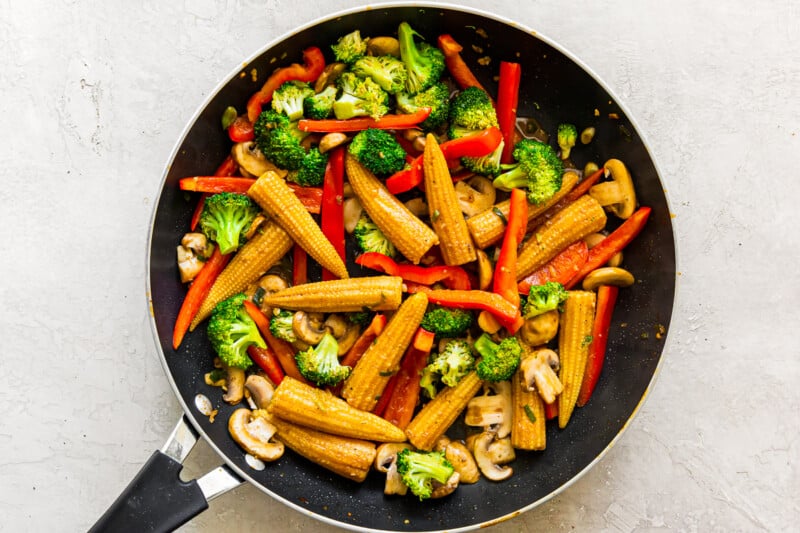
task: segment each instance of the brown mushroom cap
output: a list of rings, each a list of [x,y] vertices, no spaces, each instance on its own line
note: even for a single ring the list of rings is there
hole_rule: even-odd
[[[545,344],[554,338],[558,332],[560,313],[555,309],[533,317],[526,319],[519,331],[519,336],[522,341],[530,346],[537,346]]]
[[[590,291],[595,290],[601,285],[612,285],[620,287],[627,287],[631,285],[635,282],[634,276],[627,270],[617,267],[603,267],[592,271],[585,277],[582,283],[582,287],[586,290]]]
[[[294,313],[292,323],[292,329],[299,340],[310,345],[317,345],[328,330],[323,323],[323,315],[320,313],[308,313],[304,311],[298,311]]]
[[[480,478],[480,474],[474,458],[472,454],[464,444],[458,441],[449,441],[444,449],[446,458],[453,466],[460,476],[460,482],[470,484],[477,482]]]
[[[271,441],[276,429],[269,421],[262,417],[256,416],[247,408],[239,408],[231,414],[228,424],[228,429],[232,438],[249,453],[255,457],[264,461],[274,461],[281,457],[284,451],[284,443]]]
[[[490,431],[484,431],[475,439],[473,452],[477,464],[482,474],[487,478],[493,481],[501,481],[510,477],[513,473],[513,469],[506,466],[501,466],[493,462],[489,452],[489,447],[495,439],[495,433]]]
[[[267,379],[262,376],[253,373],[252,375],[248,376],[245,382],[245,387],[249,392],[256,406],[260,409],[266,409],[271,399],[274,392],[274,387]]]
[[[459,181],[455,185],[455,190],[457,199],[462,212],[468,216],[473,216],[492,207],[494,205],[496,197],[496,190],[491,180],[482,176],[474,176],[466,180]]]
[[[607,175],[611,176],[611,180],[592,186],[589,191],[590,195],[609,211],[622,219],[628,219],[633,213],[636,206],[636,196],[632,180],[629,172],[623,163],[617,159],[610,159],[604,165]]]
[[[490,286],[492,282],[494,269],[488,256],[485,251],[479,249],[476,250],[477,256],[479,287],[480,290],[487,290]]]
[[[405,495],[407,491],[407,486],[402,482],[402,478],[397,469],[397,455],[401,450],[412,448],[408,443],[383,443],[377,447],[374,463],[375,469],[379,471],[387,474],[384,490],[384,494],[389,495]]]
[[[231,152],[232,157],[239,167],[247,177],[253,177],[257,178],[267,171],[272,171],[277,173],[282,177],[287,176],[287,171],[277,167],[264,156],[254,141],[233,144]]]
[[[244,393],[245,373],[243,369],[230,366],[225,366],[226,377],[225,384],[226,392],[223,396],[223,400],[232,405],[238,404],[243,399]]]

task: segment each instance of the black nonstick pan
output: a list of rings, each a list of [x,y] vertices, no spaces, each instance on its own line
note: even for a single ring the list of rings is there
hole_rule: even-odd
[[[94,527],[96,531],[157,531],[174,529],[207,507],[207,500],[246,481],[290,506],[323,521],[354,530],[424,531],[473,529],[516,516],[557,494],[598,461],[626,426],[646,396],[660,361],[666,337],[658,332],[669,329],[676,282],[675,249],[669,207],[653,158],[633,121],[620,102],[588,68],[552,42],[515,23],[469,9],[416,4],[410,5],[380,5],[337,14],[303,27],[273,42],[236,70],[204,102],[179,141],[165,171],[153,217],[148,260],[148,293],[157,345],[166,375],[184,409],[184,415],[163,449],[154,453],[137,477]],[[205,385],[203,376],[211,367],[213,352],[202,327],[186,338],[178,351],[172,350],[172,328],[186,289],[178,277],[174,250],[188,226],[197,199],[179,190],[179,178],[211,174],[230,151],[230,142],[219,123],[224,109],[232,104],[242,111],[248,98],[277,66],[301,61],[301,51],[314,44],[330,54],[329,44],[358,27],[364,36],[393,35],[402,20],[430,39],[447,32],[464,46],[463,57],[490,92],[495,93],[497,68],[502,59],[522,64],[522,82],[518,116],[535,118],[546,131],[553,132],[561,121],[597,128],[593,142],[573,151],[573,160],[580,169],[589,159],[601,163],[613,156],[625,162],[634,178],[640,204],[654,208],[646,228],[625,253],[624,266],[636,275],[636,285],[620,293],[609,339],[606,364],[597,389],[588,405],[576,410],[566,430],[548,424],[547,449],[542,452],[519,452],[513,465],[514,475],[506,482],[463,485],[447,498],[422,502],[413,497],[384,497],[382,477],[376,471],[362,484],[347,481],[288,451],[283,458],[260,471],[249,467],[243,450],[228,436],[226,421],[234,408],[221,401],[220,392]],[[223,466],[192,482],[179,481],[180,464],[200,435],[218,452]],[[194,399],[199,392],[209,397],[220,410],[213,424],[197,410]],[[487,66],[478,64],[480,57],[492,58]],[[257,82],[250,79],[253,68],[258,74]]]

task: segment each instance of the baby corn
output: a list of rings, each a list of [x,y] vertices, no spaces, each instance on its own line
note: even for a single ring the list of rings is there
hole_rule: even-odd
[[[558,398],[559,412],[558,419],[560,428],[564,428],[568,422],[574,409],[580,389],[592,340],[591,336],[595,312],[596,294],[590,291],[569,291],[569,296],[564,304],[564,310],[562,314],[559,329],[559,348],[560,366],[559,377],[564,389]]]
[[[267,306],[291,310],[302,310],[312,312],[360,312],[366,308],[375,311],[397,310],[401,303],[403,282],[402,278],[394,276],[376,276],[324,281],[293,286],[264,297],[263,302]]]
[[[534,450],[544,450],[546,445],[546,431],[544,405],[537,391],[529,391],[523,388],[523,377],[519,370],[512,376],[512,420],[511,439],[512,445],[515,449]]]

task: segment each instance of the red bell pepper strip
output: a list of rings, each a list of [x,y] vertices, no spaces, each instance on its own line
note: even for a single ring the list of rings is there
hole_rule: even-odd
[[[513,163],[512,153],[514,148],[514,141],[521,75],[521,66],[517,63],[502,61],[500,65],[499,74],[497,104],[496,108],[498,124],[505,142],[501,159],[501,163]]]
[[[173,348],[177,350],[191,323],[217,277],[225,267],[233,254],[222,255],[219,251],[219,247],[215,247],[214,251],[211,256],[206,262],[189,287],[177,316],[173,332]]]
[[[471,284],[468,274],[463,268],[456,266],[440,266],[424,267],[416,265],[398,264],[391,257],[375,252],[369,252],[361,255],[354,261],[359,265],[385,273],[392,276],[399,276],[405,280],[425,285],[430,285],[439,282],[450,288],[462,290],[470,290]]]
[[[425,120],[429,116],[431,109],[426,106],[411,114],[387,114],[376,120],[370,117],[362,117],[343,120],[333,119],[314,120],[302,119],[298,121],[298,127],[301,131],[310,132],[347,132],[360,131],[368,128],[379,129],[406,129],[414,127]]]
[[[246,142],[252,141],[255,137],[253,123],[245,116],[243,115],[236,118],[227,129],[228,135],[231,141],[235,143]]]
[[[488,311],[511,333],[515,333],[524,323],[519,307],[513,304],[498,294],[486,291],[470,290],[429,289],[423,285],[408,286],[409,292],[425,292],[428,297],[429,302],[446,307],[465,309],[476,309]]]
[[[290,344],[273,336],[270,330],[269,324],[269,320],[258,307],[251,300],[244,300],[244,306],[246,311],[256,324],[263,338],[278,360],[285,374],[307,384],[311,384],[300,372],[297,366],[295,358],[295,350]]]
[[[589,400],[598,381],[604,362],[610,324],[619,290],[618,286],[602,285],[598,288],[596,312],[592,333],[592,339],[587,360],[586,367],[577,402],[578,407],[584,406]]]
[[[375,406],[371,412],[378,416],[383,416],[395,389],[398,381],[398,373],[395,373],[388,381]]]
[[[480,83],[460,55],[463,48],[460,44],[455,41],[451,35],[447,34],[441,34],[438,39],[438,46],[445,57],[445,62],[449,72],[457,84],[463,89],[474,86],[486,91]]]
[[[402,132],[396,132],[395,138],[400,145],[407,154],[406,159],[409,164],[416,156],[421,154],[421,152],[415,148],[413,142],[405,138]]]
[[[522,294],[528,294],[532,285],[542,285],[550,281],[565,284],[581,269],[588,259],[588,247],[585,241],[581,240],[568,247],[553,258],[546,264],[526,277],[518,283],[518,291]]]
[[[293,245],[293,257],[292,284],[295,286],[301,285],[307,283],[308,279],[307,269],[308,257],[307,252],[302,247],[297,244]]]
[[[554,402],[550,404],[544,403],[545,416],[545,420],[552,420],[558,416],[558,401],[554,401]]]
[[[319,214],[321,210],[321,205],[323,193],[322,188],[318,187],[304,187],[291,182],[286,183],[295,194],[309,213],[314,214]]]
[[[232,157],[231,155],[228,155],[221,165],[217,169],[214,174],[214,176],[221,177],[226,177],[233,176],[237,173],[239,169],[238,165]],[[203,193],[200,198],[191,219],[190,226],[191,231],[195,231],[204,207],[205,200],[208,195],[209,194]]]
[[[509,214],[507,218],[508,222],[500,252],[496,265],[493,277],[493,291],[501,296],[517,307],[521,303],[517,287],[517,250],[527,230],[528,204],[526,193],[522,189],[514,188],[511,193]]]
[[[279,361],[272,350],[268,348],[261,348],[251,344],[248,348],[248,354],[255,364],[264,371],[271,382],[275,385],[279,385],[285,375]]]
[[[179,186],[181,190],[187,191],[209,193],[213,194],[227,192],[240,193],[244,194],[256,180],[251,178],[234,177],[200,176],[186,177],[179,180]]]
[[[323,233],[333,245],[341,258],[345,260],[345,237],[343,211],[344,148],[340,147],[333,150],[330,155],[324,176],[320,223]],[[322,280],[331,280],[339,278],[323,268]]]
[[[386,419],[402,429],[406,428],[411,420],[420,394],[420,374],[427,364],[428,358],[434,339],[434,334],[419,327],[414,341],[408,349],[401,362],[399,371],[392,379],[396,378],[396,383],[389,399],[388,404],[382,416]],[[428,349],[421,349],[416,346],[426,347]],[[384,395],[388,394],[384,390]]]
[[[247,104],[247,118],[254,124],[260,114],[263,106],[271,101],[274,91],[287,81],[295,81],[311,82],[316,80],[325,69],[325,60],[322,51],[317,47],[309,47],[303,51],[304,66],[296,63],[286,67],[277,69],[266,81],[260,90],[252,95]]]
[[[423,156],[419,155],[409,164],[409,168],[404,169],[397,172],[388,178],[385,183],[389,192],[396,195],[408,191],[421,184],[424,178],[423,171]]]
[[[622,250],[640,233],[648,219],[652,210],[650,207],[641,207],[615,230],[598,244],[589,250],[587,262],[569,282],[565,284],[565,288],[570,289],[583,280],[586,275],[608,262],[611,258]]]

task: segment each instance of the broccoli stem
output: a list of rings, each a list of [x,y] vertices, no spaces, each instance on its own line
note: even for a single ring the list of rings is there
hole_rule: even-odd
[[[495,355],[499,346],[498,344],[494,343],[488,335],[484,333],[475,341],[473,345],[475,349],[481,356],[486,357],[490,357]]]
[[[497,188],[509,191],[514,188],[525,188],[528,181],[528,174],[522,169],[522,165],[516,165],[515,167],[499,176],[493,181],[493,185]]]

